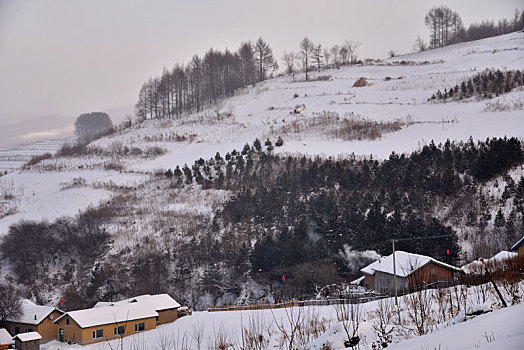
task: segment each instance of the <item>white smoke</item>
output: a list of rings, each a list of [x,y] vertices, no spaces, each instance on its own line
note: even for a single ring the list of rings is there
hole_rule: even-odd
[[[361,268],[374,261],[382,257],[377,252],[373,250],[359,251],[353,250],[352,247],[348,245],[344,245],[342,250],[338,253],[341,258],[345,260],[348,268],[352,272],[357,272]]]

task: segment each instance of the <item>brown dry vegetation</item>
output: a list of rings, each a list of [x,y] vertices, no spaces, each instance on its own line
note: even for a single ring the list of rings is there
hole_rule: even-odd
[[[297,119],[279,129],[275,134],[291,135],[296,134],[312,134],[321,135],[325,137],[341,139],[345,141],[360,140],[375,140],[380,138],[386,133],[394,132],[399,130],[404,126],[411,124],[400,120],[390,121],[374,121],[353,115],[352,113],[344,115],[344,117],[340,117],[338,113],[334,112],[324,112],[310,118],[304,119]]]

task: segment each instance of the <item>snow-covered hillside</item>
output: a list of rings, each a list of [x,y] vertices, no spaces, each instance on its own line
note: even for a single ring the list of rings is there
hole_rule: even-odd
[[[383,62],[332,69],[313,74],[313,81],[305,82],[302,73],[293,78],[286,76],[270,79],[245,90],[202,113],[178,120],[150,120],[119,133],[98,140],[93,144],[108,151],[108,155],[95,155],[76,158],[55,158],[47,160],[27,170],[13,171],[38,150],[42,152],[56,150],[56,144],[40,143],[33,147],[1,152],[0,168],[12,171],[0,179],[0,187],[4,193],[14,194],[11,215],[0,217],[0,235],[5,233],[9,224],[19,219],[36,218],[53,218],[74,213],[107,198],[108,193],[90,188],[60,190],[60,183],[72,182],[74,178],[81,177],[87,179],[87,188],[110,179],[120,184],[136,185],[140,178],[133,174],[151,173],[157,169],[173,168],[177,165],[190,164],[200,157],[209,158],[217,152],[224,153],[254,140],[282,136],[285,142],[278,152],[332,155],[353,153],[385,158],[392,152],[410,152],[433,140],[437,143],[447,140],[466,140],[469,136],[482,140],[488,137],[524,136],[523,110],[488,111],[485,100],[464,102],[430,103],[426,101],[436,90],[450,87],[486,68],[507,70],[524,68],[524,33],[520,32],[393,58]],[[377,139],[343,141],[332,136],[320,127],[310,132],[294,132],[293,126],[314,118],[327,115],[352,120],[399,121],[402,128],[398,131],[384,134]],[[117,151],[125,146],[138,148],[144,153],[157,146],[167,153],[154,152],[149,156],[133,156],[121,154]],[[524,99],[524,91],[522,89],[497,98],[502,105]],[[104,169],[106,164],[115,161],[123,166],[122,175]],[[351,87],[359,77],[365,77],[371,85],[364,87]],[[230,111],[233,115],[217,120],[217,112]],[[297,106],[301,106],[301,114],[292,113]],[[328,76],[327,80],[314,80],[320,76]],[[64,196],[73,199],[64,201]]]
[[[266,298],[269,302],[279,292],[272,289],[271,281],[255,281],[249,271],[241,271],[237,284],[226,282],[217,297],[203,285],[214,289],[229,267],[211,260],[221,240],[254,246],[257,237],[239,237],[242,231],[229,230],[212,219],[236,193],[232,187],[204,187],[199,183],[178,184],[166,174],[166,170],[188,165],[188,170],[200,158],[221,162],[215,169],[223,171],[225,154],[235,149],[239,151],[255,139],[276,141],[281,136],[284,144],[273,151],[282,155],[300,155],[342,158],[349,154],[386,159],[393,153],[410,153],[431,142],[481,140],[491,137],[513,136],[524,139],[523,87],[491,99],[438,102],[427,102],[436,91],[450,88],[486,69],[515,70],[524,68],[524,32],[502,36],[389,59],[311,73],[311,81],[304,81],[304,75],[282,76],[261,82],[207,108],[203,112],[176,119],[147,120],[93,142],[73,155],[48,157],[33,165],[23,166],[33,155],[59,151],[62,141],[46,142],[0,152],[0,168],[9,172],[0,177],[0,240],[10,226],[24,220],[54,220],[62,216],[72,217],[91,207],[97,208],[91,218],[110,212],[111,218],[100,225],[110,234],[101,257],[91,253],[87,264],[67,253],[55,260],[56,266],[46,266],[30,290],[50,304],[67,292],[66,301],[75,300],[84,305],[98,299],[132,293],[136,288],[167,288],[196,309],[216,303],[250,302]],[[482,183],[453,202],[436,203],[429,216],[449,225],[458,233],[463,250],[470,252],[474,235],[493,229],[497,209],[508,219],[517,206],[512,196],[524,171],[523,166],[513,166],[506,174]],[[173,324],[124,340],[128,349],[155,348],[158,342],[175,338],[179,341],[202,329],[205,345],[218,337],[238,340],[241,324],[264,325],[272,336],[271,345],[280,343],[276,323],[289,317],[285,309],[272,312],[218,313],[198,312]],[[516,306],[439,331],[454,342],[461,326],[480,337],[469,342],[459,339],[464,348],[512,344],[524,336],[520,329],[506,329],[496,326],[483,330],[484,325],[505,317],[521,322],[522,307]],[[313,350],[328,342],[342,348],[343,336],[332,305],[307,308],[310,319],[324,324],[321,338],[307,340]],[[371,312],[377,308],[377,301],[363,306],[366,317],[360,332],[369,349],[374,338]],[[406,345],[415,348],[453,347],[434,333]],[[477,212],[473,213],[474,224],[467,226],[465,216],[477,208],[487,222],[478,233]],[[371,132],[348,134],[334,132],[346,125],[371,128]],[[0,267],[1,278],[16,278],[6,265]],[[117,343],[103,343],[89,347],[93,349],[115,348]],[[450,325],[452,320],[444,318],[431,331]],[[361,76],[368,81],[367,87],[352,87]],[[412,329],[397,336],[395,343],[413,335]],[[159,282],[154,286],[129,286],[141,282]],[[63,344],[46,344],[47,349],[63,348]],[[503,199],[510,182],[513,193]],[[90,286],[89,297],[79,286]],[[228,253],[240,250],[232,244]],[[319,239],[313,231],[308,239]],[[460,209],[460,217],[451,215]],[[209,162],[199,165],[210,168]],[[367,214],[367,207],[358,210]],[[237,261],[246,261],[247,254]],[[62,268],[65,263],[71,271]]]

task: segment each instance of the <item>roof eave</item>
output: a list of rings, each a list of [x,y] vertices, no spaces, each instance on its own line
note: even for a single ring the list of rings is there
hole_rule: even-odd
[[[509,249],[512,251],[517,250],[519,246],[523,244],[524,242],[524,237],[523,237]]]

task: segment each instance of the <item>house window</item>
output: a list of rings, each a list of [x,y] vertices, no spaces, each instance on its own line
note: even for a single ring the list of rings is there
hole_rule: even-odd
[[[434,277],[436,275],[436,271],[435,267],[431,267],[430,269],[430,273],[431,277]]]
[[[145,322],[140,322],[142,323],[136,323],[135,326],[135,331],[137,332],[146,330],[145,329]]]
[[[20,333],[20,328],[18,326],[14,326],[13,328],[12,326],[12,331],[13,335],[16,335]]]
[[[66,325],[69,325],[70,323],[69,318],[66,318]]]
[[[114,327],[114,335],[120,335],[125,334],[125,326],[117,326],[119,327]]]
[[[29,332],[33,332],[33,329],[31,328],[24,328],[24,332],[26,333]]]
[[[99,330],[94,330],[93,333],[93,337],[94,339],[99,338],[103,338],[104,336],[104,334],[103,329],[97,329]]]

